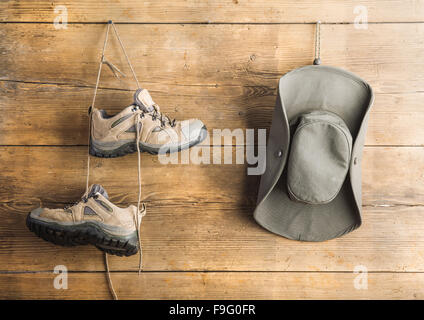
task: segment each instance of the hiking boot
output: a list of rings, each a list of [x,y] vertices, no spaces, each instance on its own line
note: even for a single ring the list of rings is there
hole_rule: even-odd
[[[180,121],[172,120],[161,113],[158,105],[154,103],[149,93],[146,89],[138,89],[134,95],[134,103],[119,113],[113,116],[109,116],[105,111],[94,108],[91,111],[91,121],[90,154],[99,157],[116,157],[137,151],[137,140],[139,146],[140,152],[146,151],[152,154],[158,154],[174,152],[189,148],[203,141],[207,135],[207,131],[205,126],[202,121],[195,119]]]
[[[45,240],[59,245],[68,246],[91,244],[95,246],[99,249],[108,253],[120,256],[128,256],[136,254],[139,249],[139,243],[137,225],[136,219],[139,218],[138,226],[145,211],[144,205],[137,216],[137,207],[131,205],[126,208],[121,208],[116,206],[108,200],[108,195],[105,189],[101,185],[94,184],[89,189],[82,197],[81,201],[72,206],[62,209],[37,208],[30,212],[27,217],[26,223],[29,230]]]

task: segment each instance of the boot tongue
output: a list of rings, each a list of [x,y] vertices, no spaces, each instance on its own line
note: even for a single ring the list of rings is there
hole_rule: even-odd
[[[134,96],[134,103],[138,106],[143,110],[147,112],[151,112],[153,109],[154,104],[155,104],[150,95],[148,91],[148,90],[139,88],[135,93]]]
[[[93,184],[90,189],[87,195],[87,198],[89,198],[93,196],[97,193],[99,193],[107,199],[108,199],[108,195],[106,191],[101,185],[97,184]]]

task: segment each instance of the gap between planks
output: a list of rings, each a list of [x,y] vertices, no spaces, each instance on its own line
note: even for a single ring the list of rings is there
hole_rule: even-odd
[[[73,88],[90,88],[94,89],[96,87],[93,85],[89,85],[77,84],[61,82],[54,82],[32,81],[21,80],[7,79],[0,79],[0,83],[5,82],[16,83],[29,84],[40,85],[44,85],[63,86]],[[232,87],[239,88],[237,87],[250,88],[255,88],[261,85],[249,85],[243,84],[239,85],[223,84],[192,84],[170,83],[165,83],[161,82],[160,84],[164,85],[186,87],[202,87],[207,88]],[[389,92],[390,91],[382,92],[375,92],[375,94],[380,95],[406,94],[424,93],[424,90],[414,90],[412,91],[403,91],[395,92],[397,91]],[[117,88],[109,87],[105,87],[99,86],[98,89],[108,91],[106,90],[114,91],[131,92],[135,91],[132,89]],[[278,84],[277,87],[270,89],[277,90]],[[154,82],[150,82],[151,85]]]
[[[186,22],[182,21],[178,22],[121,22],[114,21],[114,24],[127,25],[313,25],[317,22],[221,22],[217,21],[213,22],[211,21],[195,22]],[[377,25],[380,24],[423,24],[424,21],[418,20],[416,21],[386,21],[378,22],[368,21],[367,24]],[[0,21],[0,24],[52,24],[52,22],[48,21]],[[67,24],[82,25],[107,25],[108,21],[101,22],[101,21],[86,22],[68,21]],[[324,21],[320,20],[322,25],[354,25],[356,22],[340,22]]]
[[[312,271],[298,270],[300,271],[293,270],[287,271],[265,270],[142,270],[141,272],[145,274],[159,273],[164,274],[178,274],[203,273],[258,273],[281,274],[291,274],[295,273],[304,274],[358,274],[354,271]],[[0,275],[9,275],[32,274],[52,274],[54,270],[35,270],[33,271],[0,271]],[[424,274],[424,271],[367,271],[368,274]],[[76,271],[68,270],[67,273],[72,274],[102,274],[107,271],[87,270],[82,270]],[[109,273],[137,274],[140,272],[137,270],[127,270],[110,270]]]

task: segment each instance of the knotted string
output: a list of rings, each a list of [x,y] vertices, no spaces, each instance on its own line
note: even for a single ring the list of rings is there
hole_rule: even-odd
[[[108,23],[101,59],[99,65],[98,73],[92,103],[88,112],[89,116],[88,145],[86,180],[86,191],[87,193],[89,188],[90,166],[90,156],[89,151],[92,126],[92,112],[94,107],[100,79],[103,63],[109,66],[116,77],[117,75],[114,69],[115,69],[122,75],[124,74],[111,63],[105,59],[105,53],[109,34],[110,26],[111,24],[119,42],[128,64],[132,72],[133,76],[138,88],[140,87],[137,77],[115,26],[111,20]],[[141,170],[140,151],[139,144],[141,127],[137,127],[137,139],[136,139],[138,158],[138,197],[137,210],[135,214],[135,225],[137,229],[137,233],[139,248],[139,265],[138,272],[141,273],[142,267],[142,250],[140,232],[139,230],[142,218],[145,215],[146,211],[145,205],[143,204],[142,212],[140,216],[141,192]],[[105,262],[107,277],[109,288],[114,299],[118,301],[118,297],[115,291],[111,277],[108,260],[108,255],[105,251]],[[140,121],[140,115],[137,113],[136,120],[138,124]]]
[[[109,21],[113,28],[116,36],[118,40],[122,50],[126,58],[128,64],[130,68],[132,73],[138,89],[140,88],[140,87],[136,74],[130,61],[127,54],[122,42],[120,38],[117,30],[113,22],[111,20]]]

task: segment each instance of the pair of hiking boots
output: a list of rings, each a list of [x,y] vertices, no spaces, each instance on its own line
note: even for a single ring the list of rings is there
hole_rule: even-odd
[[[145,211],[144,205],[139,211],[134,204],[122,209],[111,202],[106,191],[102,186],[95,184],[90,186],[79,202],[63,209],[36,208],[27,215],[27,227],[41,238],[56,244],[68,246],[91,244],[107,253],[122,256],[129,256],[135,254],[140,250],[138,232],[138,228]],[[207,130],[202,121],[195,119],[180,121],[173,120],[161,113],[158,105],[154,102],[146,89],[138,89],[134,95],[134,103],[112,117],[103,110],[95,109],[91,110],[91,122],[89,151],[91,155],[99,157],[117,157],[138,151],[156,154],[175,152],[189,148],[203,141],[207,135]]]

